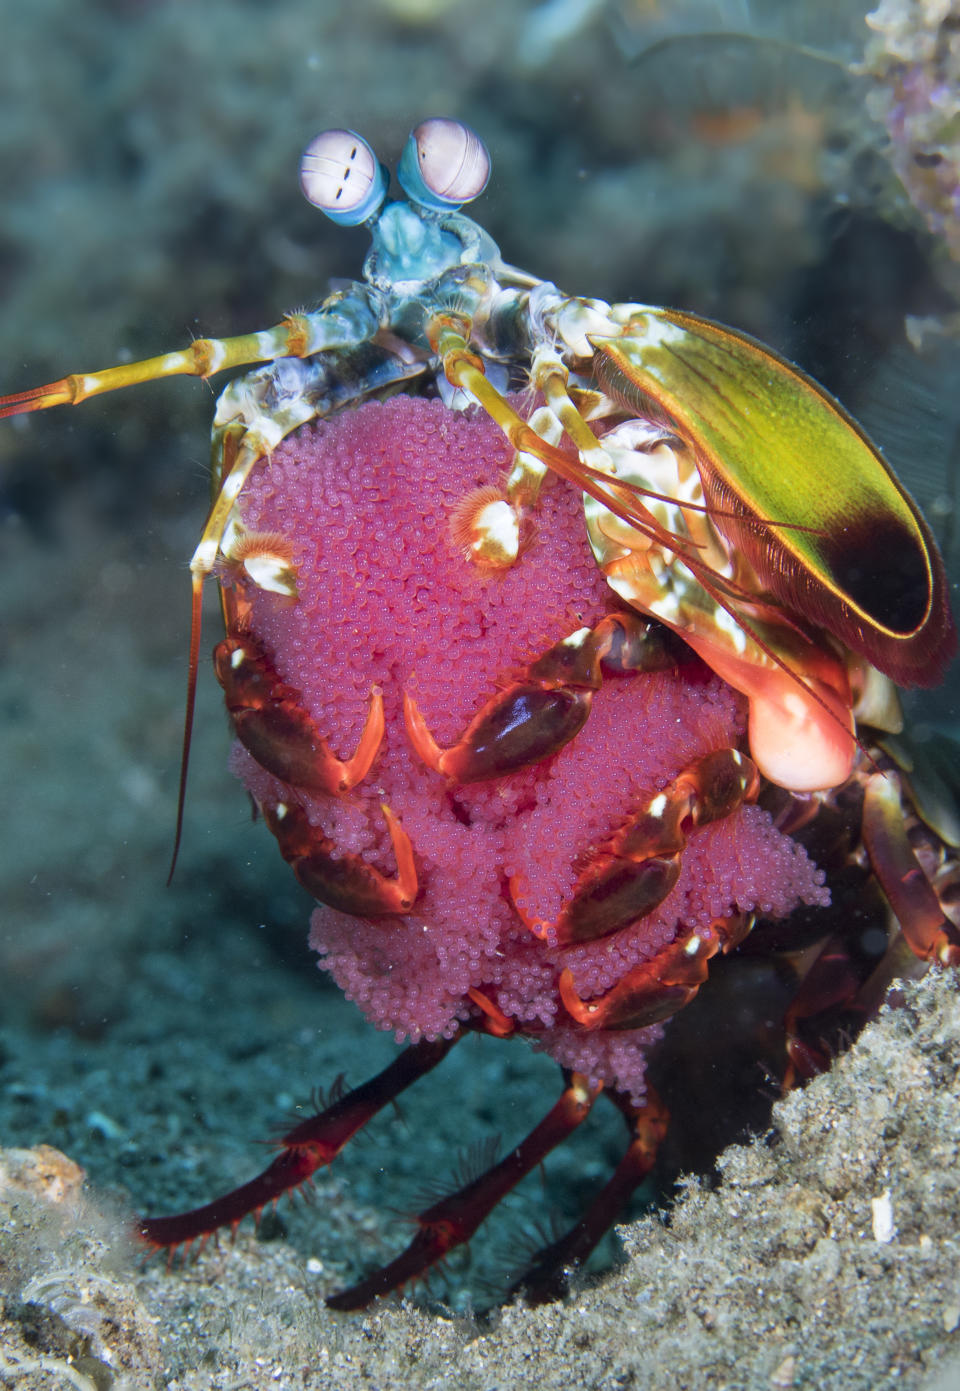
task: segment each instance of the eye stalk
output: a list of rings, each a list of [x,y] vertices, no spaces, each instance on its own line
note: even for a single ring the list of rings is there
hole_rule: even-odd
[[[449,118],[430,118],[419,124],[409,136],[397,171],[400,184],[412,201],[433,208],[454,209],[476,198],[485,189],[490,173],[490,158],[484,143],[469,126]]]
[[[332,129],[321,133],[308,145],[301,159],[300,184],[305,197],[336,224],[352,226],[363,223],[378,211],[386,195],[389,175],[377,159],[370,145],[355,132],[345,129]]]

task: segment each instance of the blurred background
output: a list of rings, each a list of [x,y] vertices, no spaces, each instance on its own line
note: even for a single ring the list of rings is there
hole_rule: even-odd
[[[868,15],[864,0],[486,0],[480,16],[472,0],[273,0],[84,0],[4,1],[0,61],[0,392],[182,346],[193,335],[224,336],[263,327],[325,295],[328,280],[358,275],[367,242],[363,229],[335,229],[301,199],[296,178],[300,150],[321,128],[356,127],[392,167],[410,128],[426,115],[452,114],[474,125],[492,150],[493,179],[473,212],[511,260],[577,294],[686,307],[754,333],[809,369],[867,423],[927,510],[956,575],[960,358],[956,342],[960,249],[960,8],[931,0],[885,0]],[[207,503],[207,439],[215,391],[199,381],[177,380],[2,424],[0,431],[2,806],[0,825],[0,1135],[6,1144],[53,1143],[150,1211],[198,1201],[252,1171],[261,1157],[251,1143],[277,1133],[277,1117],[344,1070],[357,1083],[393,1053],[317,974],[305,946],[309,907],[225,768],[229,741],[214,681],[204,672],[183,849],[172,889],[164,888],[173,833],[188,624],[187,564]],[[468,1043],[426,1100],[349,1162],[359,1200],[386,1207],[383,1170],[408,1183],[454,1159],[460,1134],[516,1126],[553,1101],[555,1069],[523,1048]],[[556,1174],[599,1176],[622,1143],[614,1128],[555,1161]],[[910,706],[913,725],[956,718],[955,685]],[[216,641],[214,605],[204,646]]]

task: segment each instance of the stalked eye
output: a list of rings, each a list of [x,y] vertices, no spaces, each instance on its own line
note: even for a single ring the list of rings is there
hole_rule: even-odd
[[[398,169],[398,178],[405,192],[415,202],[438,208],[455,208],[476,198],[486,186],[490,171],[490,159],[486,148],[479,136],[466,125],[448,118],[431,118],[418,125],[409,136]]]
[[[368,143],[354,132],[344,129],[332,129],[319,134],[303,152],[300,170],[300,184],[305,197],[335,223],[343,225],[361,224],[378,210],[386,195],[388,176]]]

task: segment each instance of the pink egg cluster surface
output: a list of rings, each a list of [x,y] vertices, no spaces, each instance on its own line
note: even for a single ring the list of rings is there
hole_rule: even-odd
[[[234,764],[256,799],[267,806],[295,798],[342,855],[361,856],[389,875],[396,870],[381,803],[399,817],[414,846],[421,892],[410,914],[373,921],[318,907],[310,937],[325,969],[377,1027],[393,1030],[399,1040],[449,1036],[478,1010],[466,992],[479,989],[561,1063],[642,1097],[645,1048],[660,1028],[584,1032],[564,1014],[556,983],[567,967],[582,998],[598,996],[684,931],[739,910],[783,917],[799,902],[826,903],[823,878],[802,849],[775,829],[765,812],[750,806],[691,835],[677,886],[648,917],[593,943],[558,950],[532,935],[516,911],[514,894],[530,919],[555,920],[592,854],[683,767],[713,750],[743,741],[743,714],[739,697],[695,663],[674,672],[609,677],[595,697],[586,727],[570,744],[537,766],[488,782],[457,786],[423,764],[409,743],[403,716],[403,692],[411,693],[438,743],[454,744],[483,704],[554,643],[619,607],[588,550],[579,493],[560,480],[548,480],[539,504],[533,541],[513,568],[495,573],[468,562],[451,533],[457,505],[471,490],[499,482],[510,463],[510,450],[498,429],[481,413],[449,411],[439,400],[399,396],[303,429],[280,446],[243,491],[243,515],[247,528],[282,533],[293,545],[300,589],[296,605],[258,592],[252,622],[283,680],[301,691],[303,703],[339,757],[349,757],[359,740],[373,686],[383,692],[387,732],[368,777],[344,796],[304,795],[277,781],[238,748]]]

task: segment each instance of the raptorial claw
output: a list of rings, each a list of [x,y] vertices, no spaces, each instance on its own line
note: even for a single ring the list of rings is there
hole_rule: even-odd
[[[664,900],[679,878],[682,855],[690,830],[727,816],[744,803],[756,799],[761,781],[753,761],[733,748],[714,751],[689,766],[618,831],[605,846],[596,852],[578,881],[573,895],[554,924],[533,917],[526,908],[522,883],[515,877],[509,885],[519,915],[534,935],[559,947],[590,941],[616,932],[647,915]]]
[[[458,743],[445,750],[435,742],[415,701],[408,692],[404,693],[404,718],[411,745],[425,764],[457,783],[469,783],[511,773],[551,756],[571,740],[582,728],[588,716],[593,692],[546,688],[534,683],[517,683],[493,697],[469,725]]]
[[[527,680],[516,681],[487,701],[455,744],[445,749],[436,743],[413,697],[404,692],[404,718],[411,745],[424,763],[453,782],[463,784],[507,775],[554,755],[575,737],[587,720],[595,691],[602,685],[603,671],[621,673],[660,670],[676,664],[662,629],[632,614],[615,614],[602,619],[594,628],[581,628],[552,647],[529,666]]]
[[[560,975],[558,988],[565,1009],[578,1026],[587,1030],[635,1029],[666,1019],[689,1003],[708,976],[707,962],[719,952],[726,952],[743,940],[752,927],[753,915],[736,915],[728,919],[719,918],[668,945],[654,957],[624,974],[613,988],[601,997],[586,1002],[576,993],[571,970],[565,969]]]
[[[348,791],[367,775],[376,757],[384,734],[383,698],[378,688],[371,689],[369,710],[357,748],[351,757],[342,761],[335,754],[303,706],[301,692],[282,681],[261,644],[249,634],[227,638],[217,645],[213,656],[216,675],[225,692],[227,707],[238,739],[264,769],[286,783],[307,792],[337,794]]]
[[[362,918],[373,918],[406,914],[411,910],[418,894],[418,880],[411,841],[399,821],[384,803],[381,808],[387,824],[397,864],[397,876],[392,879],[355,854],[349,853],[334,857],[335,844],[310,822],[303,807],[279,802],[276,806],[265,805],[262,810],[266,823],[277,839],[281,852],[300,882],[318,901],[342,912]]]

